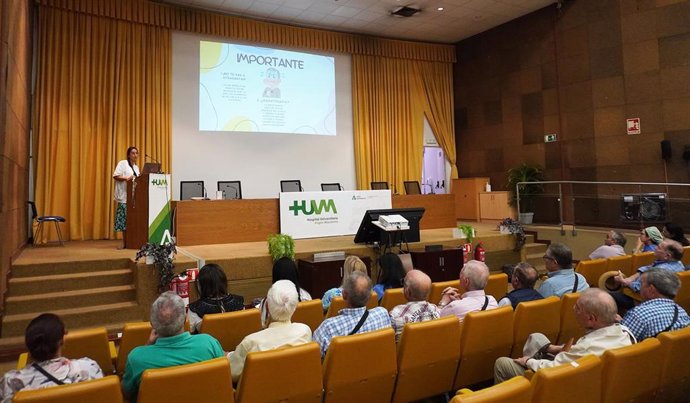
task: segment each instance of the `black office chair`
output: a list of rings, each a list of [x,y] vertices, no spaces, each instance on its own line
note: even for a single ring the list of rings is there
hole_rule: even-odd
[[[371,189],[374,190],[388,190],[389,188],[389,186],[387,182],[371,182],[370,185]]]
[[[217,191],[223,191],[223,198],[227,200],[236,199],[242,199],[241,182],[239,181],[217,181]]]
[[[324,191],[339,191],[343,190],[342,186],[338,183],[321,183],[321,190]]]
[[[281,192],[301,192],[302,190],[301,181],[299,180],[281,180],[280,184],[281,190]]]
[[[60,245],[64,247],[64,243],[59,225],[59,223],[67,222],[65,218],[61,216],[39,216],[34,201],[27,201],[31,209],[32,217],[32,221],[37,223],[36,228],[32,235],[33,239],[32,245],[36,245],[37,240],[39,235],[42,234],[43,226],[44,222],[54,222]]]
[[[406,194],[409,195],[417,195],[421,194],[421,190],[419,182],[415,181],[404,181],[404,185]]]
[[[204,185],[204,181],[180,181],[180,200],[189,200],[195,197],[205,197]]]

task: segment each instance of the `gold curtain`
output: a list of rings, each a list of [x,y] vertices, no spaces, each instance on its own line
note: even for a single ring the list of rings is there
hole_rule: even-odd
[[[133,144],[140,150],[139,167],[143,166],[145,153],[156,157],[168,172],[170,167],[171,135],[170,97],[171,93],[171,35],[168,29],[87,15],[46,7],[38,7],[38,46],[37,83],[34,104],[34,126],[35,198],[40,213],[66,216],[67,221],[65,238],[75,240],[114,238],[114,184],[112,173],[118,161],[126,158],[126,148]],[[40,240],[55,239],[55,234],[50,232]]]

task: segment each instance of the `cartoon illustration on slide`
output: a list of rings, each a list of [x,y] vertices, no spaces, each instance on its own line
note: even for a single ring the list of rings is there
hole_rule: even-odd
[[[268,68],[265,74],[264,83],[266,87],[263,92],[263,97],[268,98],[280,98],[281,94],[279,86],[281,81],[280,77],[280,73],[277,69],[273,68]]]

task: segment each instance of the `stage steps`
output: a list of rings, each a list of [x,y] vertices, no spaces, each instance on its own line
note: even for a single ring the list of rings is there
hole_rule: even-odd
[[[533,235],[527,235],[527,239],[524,248],[524,252],[526,259],[527,263],[531,264],[537,270],[539,274],[546,274],[547,271],[544,264],[543,257],[547,249],[548,245],[541,243],[536,243]]]

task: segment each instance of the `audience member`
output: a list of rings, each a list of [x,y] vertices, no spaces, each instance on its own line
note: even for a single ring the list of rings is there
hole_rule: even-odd
[[[326,354],[332,338],[336,336],[342,336],[377,330],[391,326],[390,318],[387,311],[381,307],[376,307],[370,310],[366,310],[366,305],[371,295],[372,288],[371,279],[364,273],[354,272],[343,281],[343,297],[347,308],[340,310],[338,316],[326,319],[322,323],[314,332],[313,340],[319,344],[322,357]]]
[[[6,373],[0,383],[0,402],[7,403],[12,401],[15,394],[22,390],[35,390],[65,384],[70,384],[104,377],[103,373],[96,362],[89,358],[69,359],[61,356],[65,330],[63,322],[57,315],[46,313],[40,315],[32,320],[27,327],[25,334],[25,343],[30,355],[34,362],[19,370],[11,370]]]
[[[379,269],[378,282],[373,288],[377,295],[379,302],[381,301],[386,289],[395,288],[399,288],[403,286],[403,280],[406,274],[401,260],[397,254],[389,252],[383,255],[379,258]]]
[[[671,239],[678,242],[683,246],[690,246],[690,242],[685,236],[682,227],[671,222],[667,222],[662,229],[662,233],[664,237]]]
[[[298,290],[299,301],[307,301],[312,299],[311,295],[305,290],[300,287],[298,271],[294,260],[288,257],[283,257],[274,262],[272,273],[272,284],[280,280],[289,280],[295,285],[297,292]]]
[[[633,253],[649,252],[653,252],[657,247],[663,239],[663,236],[659,230],[655,226],[651,226],[641,230],[637,242],[635,249],[634,248]]]
[[[559,297],[566,293],[583,291],[589,288],[587,281],[581,274],[575,272],[572,266],[572,252],[566,245],[559,243],[553,243],[548,246],[546,253],[543,257],[548,274],[548,279],[544,281],[538,291],[545,298],[555,295]]]
[[[624,247],[627,241],[624,235],[620,232],[612,230],[607,232],[604,245],[600,246],[589,255],[589,259],[605,259],[610,257],[627,255],[625,254]]]
[[[496,384],[516,376],[523,375],[528,368],[534,371],[572,362],[587,355],[601,356],[606,350],[627,346],[635,342],[634,336],[627,329],[616,322],[616,305],[610,295],[601,289],[593,288],[584,291],[576,303],[574,309],[577,322],[585,330],[585,334],[575,344],[553,345],[543,334],[537,333],[530,335],[523,349],[523,357],[515,359],[507,357],[502,357],[496,360],[494,368],[494,378]]]
[[[146,369],[162,368],[204,361],[226,356],[219,342],[211,336],[207,334],[192,335],[184,330],[185,314],[185,305],[183,299],[171,291],[162,294],[155,300],[151,308],[150,321],[153,329],[146,345],[134,348],[128,356],[122,382],[122,387],[125,398],[135,403],[142,375]]]
[[[367,273],[367,269],[365,264],[359,257],[352,255],[347,256],[343,264],[343,280],[353,272],[356,271],[364,273]],[[327,290],[322,298],[322,303],[324,311],[327,311],[330,305],[333,298],[338,296],[342,296],[342,285],[341,287],[333,288]]]
[[[488,281],[489,274],[489,270],[485,263],[471,259],[469,262],[465,263],[459,274],[460,285],[466,291],[460,296],[459,290],[452,287],[448,287],[443,291],[441,300],[438,305],[441,309],[441,316],[455,315],[461,322],[469,312],[480,311],[497,308],[497,303],[494,297],[485,294],[484,289]]]
[[[511,283],[513,290],[510,292],[500,300],[498,302],[498,307],[509,306],[512,306],[514,310],[520,302],[543,299],[542,295],[534,289],[535,284],[538,278],[538,274],[535,268],[528,263],[522,262],[517,264],[512,272]]]
[[[262,305],[261,312],[263,330],[251,334],[245,337],[235,350],[229,354],[233,381],[237,381],[242,374],[245,360],[248,353],[256,351],[265,351],[287,346],[294,346],[309,343],[312,339],[312,331],[307,325],[300,323],[292,323],[291,318],[295,311],[298,303],[298,294],[293,284],[287,280],[279,280],[271,286]]]
[[[641,274],[641,288],[640,293],[644,301],[627,312],[621,323],[630,329],[638,341],[655,336],[662,332],[680,329],[690,325],[690,318],[684,309],[673,301],[681,284],[677,275],[673,272],[659,268],[652,268]]]
[[[196,282],[199,295],[199,299],[189,304],[188,316],[192,333],[197,333],[200,327],[203,318],[205,314],[211,314],[235,311],[244,309],[244,300],[242,296],[231,294],[227,292],[227,288],[228,282],[225,274],[220,266],[216,264],[207,264],[201,268]]]
[[[403,288],[405,297],[409,302],[405,304],[394,307],[389,314],[394,331],[395,329],[396,342],[399,342],[404,327],[406,323],[420,322],[440,318],[440,309],[435,305],[427,301],[431,288],[432,282],[429,276],[420,270],[410,270],[405,276]]]

